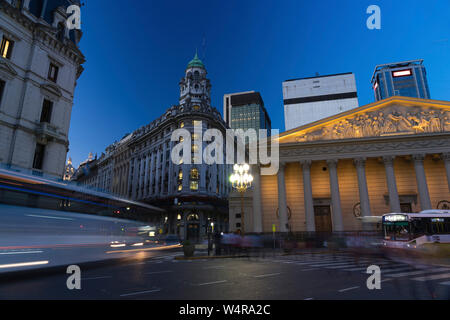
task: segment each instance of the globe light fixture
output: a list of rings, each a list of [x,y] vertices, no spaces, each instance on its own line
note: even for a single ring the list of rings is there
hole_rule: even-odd
[[[250,166],[245,163],[243,164],[235,164],[233,168],[234,172],[230,177],[230,181],[233,188],[239,192],[241,196],[241,234],[244,235],[244,215],[243,196],[247,189],[251,187],[253,180],[253,176],[249,172]]]

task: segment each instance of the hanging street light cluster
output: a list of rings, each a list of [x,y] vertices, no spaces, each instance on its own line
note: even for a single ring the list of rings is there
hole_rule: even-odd
[[[253,177],[249,172],[250,168],[248,164],[238,165],[240,164],[235,164],[233,168],[235,173],[230,176],[230,182],[232,183],[232,187],[236,189],[237,191],[241,192],[245,192],[251,185],[253,181]]]

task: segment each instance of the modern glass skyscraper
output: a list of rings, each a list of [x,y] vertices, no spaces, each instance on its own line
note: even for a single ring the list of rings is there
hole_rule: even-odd
[[[231,129],[240,129],[247,130],[251,128],[256,130],[263,129],[268,129],[268,135],[270,135],[271,125],[271,121],[264,105],[264,103],[259,92],[251,91],[239,93],[229,94],[224,95],[224,119]]]
[[[394,96],[399,96],[412,97],[426,99],[430,99],[430,94],[426,74],[426,70],[423,64],[423,60],[412,60],[403,62],[379,65],[375,69],[371,82],[373,87],[376,101],[382,100]]]

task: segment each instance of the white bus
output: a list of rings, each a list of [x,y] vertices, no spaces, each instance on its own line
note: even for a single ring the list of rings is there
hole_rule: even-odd
[[[447,249],[450,247],[450,210],[426,210],[419,213],[392,213],[383,215],[382,220],[383,232],[384,236],[383,243],[384,247],[388,248],[407,249],[412,249],[423,248],[427,246],[443,247]]]

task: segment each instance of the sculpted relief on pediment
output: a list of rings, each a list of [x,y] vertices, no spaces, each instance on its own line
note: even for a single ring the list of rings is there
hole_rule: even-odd
[[[314,129],[295,138],[297,142],[324,140],[348,139],[357,138],[396,135],[429,133],[450,132],[450,111],[436,108],[411,107],[403,106],[393,106],[374,111],[350,116],[344,119],[338,119],[334,122],[319,129]]]

